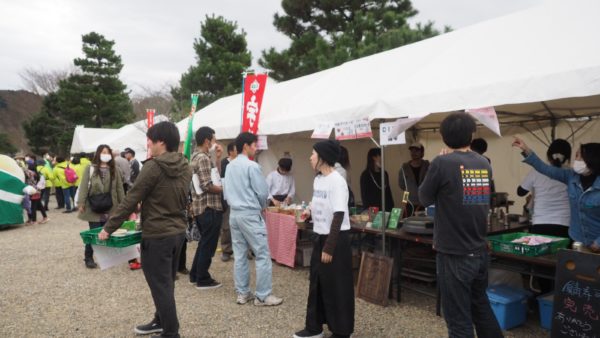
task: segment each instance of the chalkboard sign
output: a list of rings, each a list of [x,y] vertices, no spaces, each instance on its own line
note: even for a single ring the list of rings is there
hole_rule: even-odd
[[[600,255],[567,250],[560,250],[557,256],[555,291],[553,310],[551,337],[600,338]]]

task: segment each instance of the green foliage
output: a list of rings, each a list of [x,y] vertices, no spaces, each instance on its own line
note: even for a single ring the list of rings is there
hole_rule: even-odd
[[[204,107],[218,99],[241,91],[242,74],[251,64],[251,53],[247,50],[246,33],[242,30],[238,31],[237,23],[229,21],[220,16],[206,16],[205,21],[201,23],[200,37],[195,39],[193,46],[196,54],[197,63],[189,68],[187,72],[182,75],[178,88],[172,88],[171,92],[175,102],[174,111],[180,113],[179,117],[185,116],[189,113],[190,105],[190,94],[199,93],[198,108]]]
[[[3,133],[0,133],[0,154],[14,154],[17,150],[17,149],[10,141],[7,134]]]
[[[408,25],[407,20],[417,14],[417,10],[413,8],[410,0],[374,0],[370,1],[312,0],[297,1],[293,0],[283,0],[282,5],[285,15],[274,14],[274,24],[277,30],[291,38],[292,42],[289,48],[279,52],[272,48],[263,52],[258,64],[274,72],[269,75],[278,81],[290,79],[333,67],[348,61],[408,44],[439,34],[431,21],[424,25],[418,23],[414,28]]]
[[[84,125],[88,127],[119,127],[132,121],[134,117],[131,104],[126,87],[119,78],[120,71],[123,67],[120,56],[113,50],[114,42],[106,39],[98,33],[92,32],[82,36],[84,58],[75,58],[74,63],[79,70],[60,82],[58,90],[45,97],[41,112],[29,121],[23,124],[30,146],[37,152],[50,150],[62,154],[66,154],[71,144],[74,129],[76,125]]]

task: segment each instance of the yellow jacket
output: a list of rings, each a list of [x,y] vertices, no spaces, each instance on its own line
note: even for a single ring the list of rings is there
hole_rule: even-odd
[[[64,170],[70,164],[66,161],[62,161],[64,162],[57,163],[54,168],[53,171],[56,181],[55,186],[64,189],[68,188],[73,186],[74,185],[66,181],[66,178]]]
[[[46,184],[45,185],[46,188],[50,188],[54,186],[53,181],[54,183],[54,176],[52,168],[50,168],[44,165],[38,165],[36,168],[39,174],[43,175],[45,179]]]

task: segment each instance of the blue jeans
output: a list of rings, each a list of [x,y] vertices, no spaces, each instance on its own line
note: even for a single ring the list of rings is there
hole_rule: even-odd
[[[442,309],[448,330],[449,337],[458,337],[463,338],[474,337],[473,324],[479,338],[488,337],[503,337],[502,332],[491,308],[486,292],[488,284],[488,252],[483,250],[479,253],[467,255],[451,255],[438,252],[436,261],[437,269],[437,278],[440,290]]]
[[[201,237],[195,254],[190,273],[190,281],[196,283],[200,286],[212,283],[212,278],[209,272],[209,269],[218,244],[218,240],[222,221],[222,211],[218,211],[210,208],[207,208],[201,215],[194,217],[201,235]]]
[[[72,209],[71,204],[71,198],[74,198],[75,192],[75,188],[74,186],[70,186],[72,187],[62,189],[63,193],[64,202],[66,207],[66,210],[70,210]]]
[[[249,281],[249,267],[247,255],[249,247],[256,257],[255,261],[256,273],[256,297],[263,300],[272,293],[272,265],[268,243],[266,227],[263,217],[258,211],[254,214],[236,212],[232,210],[230,216],[230,228],[233,245],[234,259],[234,281],[237,294],[250,294]]]

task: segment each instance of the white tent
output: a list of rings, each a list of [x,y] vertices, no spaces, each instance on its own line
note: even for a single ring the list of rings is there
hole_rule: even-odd
[[[122,151],[128,147],[134,150],[138,159],[146,159],[146,142],[147,120],[141,120],[130,124],[126,125],[118,129],[100,128],[86,128],[83,126],[76,126],[74,134],[71,149],[71,153],[87,152],[85,153],[95,152],[97,147],[102,144],[107,144],[113,149]],[[169,120],[165,115],[157,115],[154,119],[156,123]]]
[[[600,11],[600,2],[592,0],[552,1],[533,8],[484,22],[419,42],[349,62],[331,69],[267,87],[260,119],[259,133],[271,135],[311,130],[324,121],[344,121],[367,117],[371,119],[410,116],[421,116],[432,113],[491,106],[502,112],[502,105],[538,102],[570,98],[558,104],[563,108],[562,114],[542,105],[534,109],[548,111],[556,117],[564,116],[589,115],[592,109],[596,115],[600,108],[600,96],[593,96],[582,102],[575,98],[600,94],[600,44],[596,42],[600,23],[595,17]],[[211,125],[222,138],[231,138],[239,131],[241,99],[239,95],[222,99],[203,109],[195,116],[194,129],[202,125]],[[529,118],[527,109],[516,107],[516,113],[522,118]],[[499,118],[513,121],[518,120],[509,110]],[[180,128],[187,124],[182,120]]]
[[[75,153],[85,152],[86,153],[95,152],[98,145],[103,143],[98,143],[98,141],[108,136],[117,131],[117,129],[101,128],[85,128],[82,124],[75,127],[70,153],[74,154]]]

